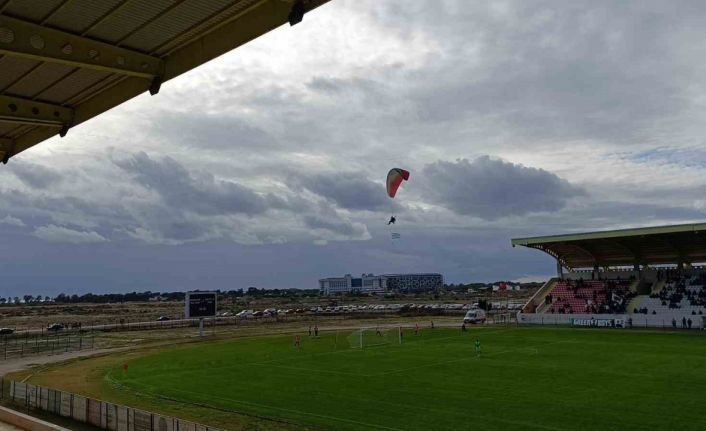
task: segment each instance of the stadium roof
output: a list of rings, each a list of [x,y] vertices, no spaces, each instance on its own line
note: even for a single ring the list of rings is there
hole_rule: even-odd
[[[9,158],[57,134],[64,136],[70,128],[94,117],[146,91],[156,95],[161,84],[237,47],[287,22],[293,25],[300,21],[305,13],[329,0],[0,0],[0,160],[6,163]]]
[[[519,245],[542,250],[554,257],[565,267],[570,269],[581,268],[625,266],[671,264],[706,262],[706,223],[650,227],[537,237],[512,239],[512,247]]]

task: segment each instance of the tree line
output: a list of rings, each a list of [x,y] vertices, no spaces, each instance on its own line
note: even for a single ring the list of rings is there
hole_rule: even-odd
[[[0,306],[19,305],[23,304],[32,305],[67,304],[92,303],[92,304],[161,301],[184,301],[186,292],[161,292],[145,291],[142,292],[94,294],[88,293],[82,295],[61,293],[54,297],[42,295],[31,295],[0,297]],[[221,299],[225,297],[236,298],[246,296],[258,298],[290,298],[319,296],[319,289],[270,289],[250,287],[246,290],[242,289],[222,291],[216,291]]]

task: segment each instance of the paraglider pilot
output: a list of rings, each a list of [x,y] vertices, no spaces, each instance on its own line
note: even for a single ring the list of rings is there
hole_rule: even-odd
[[[395,216],[391,216],[391,217],[387,224],[389,225],[391,224],[395,224],[396,220]]]

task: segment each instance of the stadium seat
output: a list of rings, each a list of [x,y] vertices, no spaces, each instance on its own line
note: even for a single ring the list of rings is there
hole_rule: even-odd
[[[561,280],[551,292],[552,304],[547,312],[571,314],[577,313],[624,312],[627,298],[629,294],[629,281],[607,281],[593,280],[585,281]]]

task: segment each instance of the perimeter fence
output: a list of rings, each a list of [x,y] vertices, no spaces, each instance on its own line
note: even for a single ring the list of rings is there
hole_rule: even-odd
[[[0,338],[0,359],[5,360],[15,358],[36,355],[51,355],[64,353],[72,351],[79,351],[93,349],[95,344],[95,336],[93,332],[75,331],[77,332],[55,333],[27,333],[15,335],[5,335]]]
[[[177,418],[82,396],[71,393],[25,383],[0,379],[0,398],[28,411],[34,409],[44,411],[103,429],[113,431],[223,431],[218,429]]]

